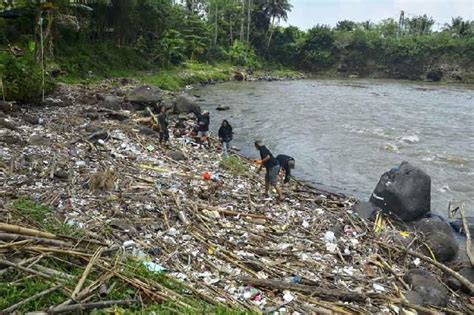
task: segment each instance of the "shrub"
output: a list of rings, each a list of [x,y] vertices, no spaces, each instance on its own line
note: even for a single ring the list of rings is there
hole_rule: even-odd
[[[1,59],[4,65],[2,76],[5,96],[6,99],[16,101],[22,103],[39,101],[41,99],[43,86],[42,70],[35,60],[32,54],[28,53],[21,57],[16,57],[5,53]],[[45,82],[44,86],[45,94],[50,93],[54,87],[54,83],[48,75],[45,75]]]
[[[231,156],[226,159],[224,159],[220,162],[219,166],[223,169],[228,171],[235,175],[239,176],[240,175],[245,175],[248,171],[248,166],[241,161],[242,160],[235,156]]]

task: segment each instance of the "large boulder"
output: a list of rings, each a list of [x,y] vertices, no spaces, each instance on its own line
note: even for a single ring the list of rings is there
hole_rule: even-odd
[[[196,115],[201,113],[201,109],[199,105],[197,105],[195,101],[189,97],[184,95],[181,95],[177,97],[177,98],[174,105],[174,112],[177,114],[185,114],[192,113],[196,114]]]
[[[423,301],[423,305],[431,305],[441,307],[443,307],[447,305],[449,297],[449,293],[445,287],[440,283],[434,275],[424,270],[415,268],[416,269],[410,269],[405,275],[403,279],[412,287],[412,291],[417,293],[416,297],[417,303]]]
[[[373,203],[364,201],[359,201],[358,203],[354,204],[351,208],[351,210],[355,212],[360,217],[367,220],[371,220],[374,219],[377,213],[380,209],[376,207]]]
[[[142,110],[149,106],[154,107],[161,102],[163,98],[163,94],[161,90],[157,88],[149,86],[139,86],[131,91],[126,97],[127,100],[134,105],[137,110]]]
[[[424,240],[437,260],[441,262],[446,262],[455,258],[458,251],[458,245],[456,239],[455,239],[450,225],[440,217],[434,216],[433,217],[421,219],[415,223],[415,228],[424,234]],[[430,255],[432,253],[428,252],[426,254]]]
[[[382,175],[375,189],[370,198],[371,202],[386,212],[406,222],[413,221],[422,217],[430,211],[431,191],[431,179],[424,171],[404,161],[397,167],[390,170]]]
[[[122,99],[115,95],[111,95],[105,95],[102,103],[104,108],[110,109],[113,110],[120,110],[121,108],[122,103]]]

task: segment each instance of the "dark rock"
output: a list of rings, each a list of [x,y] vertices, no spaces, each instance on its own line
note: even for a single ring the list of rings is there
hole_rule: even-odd
[[[244,81],[246,78],[246,74],[243,72],[239,71],[235,71],[234,74],[234,79],[238,81]]]
[[[54,176],[59,179],[65,181],[67,181],[69,177],[69,173],[62,169],[59,169],[54,172]]]
[[[8,102],[0,100],[0,112],[4,112],[6,114],[13,112],[15,109],[13,103]]]
[[[163,95],[162,91],[160,89],[148,86],[140,86],[131,91],[126,97],[128,101],[133,104],[138,106],[137,109],[144,109],[148,106],[152,106],[162,101]]]
[[[6,119],[2,118],[0,118],[0,128],[4,128],[12,130],[17,131],[18,129],[12,122]]]
[[[38,125],[43,123],[43,119],[39,117],[27,114],[23,114],[22,117],[25,121],[33,125]]]
[[[216,110],[221,111],[225,111],[230,109],[230,107],[228,106],[218,106],[216,109]]]
[[[382,209],[377,208],[375,205],[370,202],[363,201],[359,201],[359,202],[353,205],[351,209],[352,211],[356,213],[362,218],[367,220],[371,220],[375,218],[376,213]]]
[[[100,101],[105,101],[105,94],[99,93],[98,93],[95,95],[97,100]]]
[[[390,170],[382,175],[373,193],[370,198],[370,202],[383,210],[406,222],[413,221],[424,216],[426,213],[430,212],[431,190],[431,179],[424,171],[406,162],[402,162],[399,167]]]
[[[442,80],[443,74],[442,70],[438,69],[434,70],[431,70],[427,72],[426,77],[429,80],[434,82],[438,82]]]
[[[105,130],[99,130],[93,133],[89,136],[89,140],[94,141],[100,140],[104,140],[104,141],[108,139],[109,137],[109,133]]]
[[[155,257],[160,255],[161,253],[161,252],[160,248],[156,247],[152,248],[150,248],[147,253],[151,256],[154,256]]]
[[[139,131],[141,134],[148,135],[157,135],[157,132],[154,130],[150,128],[142,126],[139,127]]]
[[[451,276],[447,279],[447,284],[450,288],[454,290],[458,290],[462,289],[463,290],[467,293],[469,293],[469,289],[462,284],[459,280]],[[471,282],[474,283],[474,268],[465,267],[457,272]]]
[[[188,97],[183,95],[180,95],[176,100],[174,106],[174,113],[176,114],[180,114],[185,113],[185,114],[189,113],[200,114],[201,112],[201,108],[197,105],[195,101]]]
[[[21,146],[25,144],[25,141],[19,136],[12,134],[7,134],[0,138],[0,141],[8,145],[19,145]]]
[[[425,238],[425,242],[429,247],[431,251],[439,262],[446,262],[451,260],[456,257],[458,249],[458,245],[449,224],[439,217],[432,217],[420,220],[415,223],[415,228],[424,234]]]
[[[187,159],[183,152],[182,152],[178,150],[173,150],[175,151],[170,151],[167,155],[172,159],[176,161],[182,161]]]
[[[409,291],[404,294],[406,299],[412,304],[422,306],[424,305],[423,298],[418,292],[414,291]]]
[[[43,136],[36,134],[32,135],[28,138],[28,143],[31,145],[48,145],[50,141],[49,140],[49,139]]]
[[[120,84],[124,86],[130,84],[130,80],[127,78],[121,78],[119,82]]]
[[[420,295],[415,297],[418,299],[421,297],[424,305],[431,305],[441,307],[443,307],[447,305],[449,297],[449,293],[445,287],[438,280],[434,275],[424,270],[420,269],[412,269],[407,272],[403,278],[407,283],[412,286],[412,290]]]
[[[465,234],[463,226],[462,219],[454,219],[456,220],[451,220],[449,223],[454,230],[458,233],[462,235],[466,235]],[[466,217],[469,229],[471,235],[474,235],[474,217]]]
[[[114,95],[105,95],[103,102],[103,107],[106,108],[114,110],[119,110],[121,109],[122,101],[118,96]]]

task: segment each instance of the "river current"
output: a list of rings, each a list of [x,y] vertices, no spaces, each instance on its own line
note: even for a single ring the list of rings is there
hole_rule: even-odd
[[[397,81],[361,80],[301,80],[297,81],[258,82],[230,82],[192,90],[189,94],[198,94],[201,107],[211,112],[211,130],[215,135],[222,119],[228,119],[235,131],[233,144],[241,149],[243,154],[253,157],[258,157],[252,143],[256,139],[262,139],[274,154],[287,154],[296,158],[295,176],[319,184],[325,185],[366,200],[376,185],[381,174],[405,160],[421,168],[432,177],[432,211],[446,217],[449,202],[458,205],[464,203],[469,214],[474,216],[474,88],[468,86],[427,84]],[[230,106],[229,111],[216,111],[217,105]]]

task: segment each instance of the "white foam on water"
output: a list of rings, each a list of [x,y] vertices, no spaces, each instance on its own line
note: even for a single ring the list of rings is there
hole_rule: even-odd
[[[450,188],[448,185],[446,185],[442,187],[437,190],[442,193],[445,193],[452,190]]]
[[[401,141],[407,143],[418,143],[419,141],[419,137],[416,135],[407,135],[409,136],[404,136],[400,138]]]

